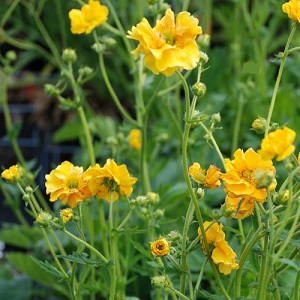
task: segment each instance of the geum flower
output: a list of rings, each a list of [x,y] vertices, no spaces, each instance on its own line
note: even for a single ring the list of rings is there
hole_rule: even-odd
[[[290,1],[283,4],[282,7],[282,11],[287,14],[289,18],[298,22],[300,22],[300,1],[298,0],[290,0]]]
[[[46,188],[46,194],[50,194],[50,201],[52,202],[57,200],[61,200],[64,205],[67,204],[73,208],[80,202],[91,196],[87,186],[87,181],[84,176],[83,167],[74,166],[70,161],[65,161],[55,169],[45,176],[46,180],[45,184]]]
[[[69,17],[71,21],[71,32],[74,34],[84,34],[82,33],[89,34],[95,28],[107,21],[108,15],[108,8],[100,3],[100,1],[96,0],[89,0],[89,3],[82,6],[81,10],[77,9],[72,9],[69,13]]]
[[[168,241],[166,239],[162,238],[159,239],[155,241],[150,244],[151,251],[154,257],[155,256],[163,256],[168,254],[170,250],[170,246]]]
[[[23,174],[23,168],[16,164],[5,170],[1,173],[1,177],[9,182],[16,182]]]
[[[196,162],[194,162],[189,168],[188,172],[192,179],[206,188],[216,188],[220,186],[221,184],[220,179],[219,181],[221,174],[220,169],[218,168],[214,165],[210,165],[208,169],[207,170],[203,169],[202,169],[200,164]]]
[[[174,13],[171,9],[167,9],[164,17],[156,22],[156,26],[152,28],[147,19],[143,18],[141,22],[132,27],[131,31],[128,31],[128,38],[139,41],[139,45],[132,52],[136,60],[139,53],[143,53],[145,66],[151,70],[155,74],[161,73],[167,76],[171,76],[177,68],[181,69],[190,70],[196,67],[200,57],[200,52],[196,41],[196,37],[203,32],[198,24],[198,20],[185,11],[178,14],[175,21]]]
[[[261,145],[261,149],[258,150],[258,153],[265,159],[272,159],[276,157],[276,161],[282,161],[293,153],[295,149],[294,143],[296,136],[296,132],[289,128],[284,126],[282,129],[278,129],[274,131],[269,133],[262,141]],[[298,1],[299,5],[300,8],[300,1]]]
[[[274,179],[276,171],[271,160],[265,160],[251,148],[244,152],[241,148],[235,151],[233,160],[225,159],[225,167],[226,173],[221,175],[225,188],[224,190],[227,195],[225,199],[225,209],[232,212],[234,218],[241,219],[249,215],[253,212],[255,201],[262,203],[266,200],[267,194],[266,185],[263,187],[262,183],[257,181],[258,176],[256,175],[266,172],[268,175],[273,174],[268,187],[270,191],[274,190],[276,186],[276,180]]]
[[[89,179],[89,190],[91,191],[92,195],[96,195],[101,198],[109,202],[118,200],[120,195],[128,197],[132,194],[133,190],[133,185],[137,181],[137,177],[131,177],[125,164],[119,166],[111,159],[107,159],[106,164],[102,167],[98,164],[95,165],[86,170],[85,174]]]
[[[205,234],[208,245],[212,245],[213,247],[211,253],[211,257],[213,261],[219,268],[220,272],[226,275],[230,274],[232,270],[235,270],[239,268],[239,265],[235,262],[236,258],[236,255],[225,239],[225,234],[222,229],[223,228],[223,224],[215,222],[211,222],[205,221],[203,224],[205,230]],[[203,241],[203,237],[200,240],[202,247],[204,253],[207,254]],[[198,228],[198,234],[201,234],[200,228]]]

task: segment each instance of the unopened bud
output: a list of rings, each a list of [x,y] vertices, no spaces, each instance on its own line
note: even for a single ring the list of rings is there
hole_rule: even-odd
[[[44,90],[46,94],[50,96],[55,96],[56,98],[56,96],[60,95],[61,91],[53,85],[51,84],[45,84],[44,86]]]
[[[53,216],[46,212],[42,211],[38,214],[38,215],[36,219],[36,223],[37,223],[42,227],[49,227],[51,222],[53,218]]]
[[[273,171],[265,169],[256,169],[254,172],[254,177],[256,185],[256,188],[260,189],[261,188],[266,188],[270,186],[273,182],[274,178],[275,175]]]
[[[200,61],[202,64],[206,64],[207,63],[209,59],[208,55],[204,52],[200,51]]]
[[[14,62],[17,58],[16,52],[12,50],[10,50],[6,52],[6,59],[12,62],[13,60]]]
[[[166,277],[164,276],[154,276],[156,277],[152,277],[151,282],[152,285],[156,288],[160,288],[168,286],[168,282]]]
[[[73,63],[74,62],[77,60],[77,56],[75,50],[70,48],[67,48],[63,50],[62,58],[64,61]]]
[[[289,190],[285,190],[283,191],[278,194],[277,201],[279,204],[286,205],[288,200],[291,199],[291,195],[292,196],[290,191]]]
[[[266,120],[260,117],[258,118],[253,121],[251,126],[254,131],[260,134],[263,134],[265,132],[266,124]]]
[[[152,192],[148,192],[147,195],[147,199],[148,197],[149,204],[154,205],[158,204],[160,200],[159,194]]]
[[[106,48],[104,44],[97,42],[96,44],[95,42],[92,46],[92,48],[95,52],[99,53],[102,53],[105,49]]]
[[[216,113],[211,116],[211,121],[214,123],[219,123],[221,121],[221,117],[220,113]]]
[[[199,82],[195,83],[192,87],[192,92],[193,92],[195,96],[199,97],[203,97],[205,95],[206,91],[206,86],[205,84],[201,82]]]

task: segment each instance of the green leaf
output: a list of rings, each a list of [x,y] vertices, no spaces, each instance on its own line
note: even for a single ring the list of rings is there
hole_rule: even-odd
[[[43,262],[31,256],[31,259],[38,265],[47,272],[53,275],[59,279],[62,280],[66,279],[65,278],[64,274],[60,271],[54,266],[52,265],[47,261]]]
[[[59,255],[56,257],[66,259],[72,262],[76,262],[76,263],[88,265],[103,266],[108,266],[108,264],[106,264],[99,260],[95,260],[88,258],[88,254],[84,252],[83,253],[79,253],[75,252],[71,255]]]
[[[32,288],[32,282],[29,278],[24,276],[19,276],[21,277],[18,277],[13,280],[0,280],[0,299],[19,300],[28,300],[32,299],[32,294],[31,296]]]
[[[288,265],[295,269],[299,272],[300,270],[300,268],[298,264],[291,260],[286,258],[281,258],[277,261],[279,261],[284,264],[287,265]]]
[[[0,234],[0,238],[4,243],[8,245],[17,247],[27,249],[31,248],[34,243],[39,239],[40,239],[41,235],[40,229],[36,227],[26,228],[22,226],[13,224],[15,225],[7,225],[1,230]]]
[[[215,300],[222,300],[226,299],[222,296],[214,295],[204,290],[197,290],[197,294],[200,296],[204,297],[204,299]]]
[[[27,275],[35,281],[50,287],[54,289],[64,295],[68,295],[67,289],[63,284],[59,284],[54,276],[53,276],[38,264],[33,263],[32,258],[28,254],[22,253],[11,252],[6,255],[6,257],[10,264],[14,266],[18,271]]]

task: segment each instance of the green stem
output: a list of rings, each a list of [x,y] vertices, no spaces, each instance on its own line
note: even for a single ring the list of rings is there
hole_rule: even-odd
[[[122,105],[111,84],[106,72],[103,56],[103,53],[99,53],[98,55],[99,61],[99,65],[101,72],[103,78],[107,88],[114,102],[122,116],[130,123],[134,126],[139,127],[139,125],[128,113]]]
[[[181,73],[177,71],[177,75],[178,75],[182,82],[185,93],[185,99],[186,113],[187,123],[186,121],[183,134],[182,151],[182,158],[183,170],[184,178],[188,188],[189,194],[191,197],[195,210],[195,212],[200,230],[203,237],[203,240],[207,253],[209,253],[209,248],[206,237],[204,228],[202,215],[199,207],[197,202],[197,198],[193,190],[191,182],[189,178],[188,170],[187,149],[189,133],[191,128],[191,123],[189,122],[190,118],[190,104],[189,91],[187,83]],[[219,274],[210,256],[209,255],[209,260],[216,282],[225,298],[229,300],[231,299],[226,290],[222,282]]]
[[[73,239],[80,243],[93,252],[101,259],[103,263],[107,264],[108,262],[108,261],[98,250],[93,247],[88,243],[79,238],[67,230],[65,229],[64,228],[63,232]]]
[[[110,282],[111,280],[110,287],[110,295],[109,299],[113,300],[115,299],[117,283],[117,258],[116,254],[117,254],[116,244],[116,240],[117,234],[114,230],[114,209],[113,211],[114,206],[113,195],[111,191],[110,195],[109,212],[109,223],[110,243],[110,259],[114,261],[114,265],[110,268]]]
[[[91,165],[95,165],[96,161],[95,159],[95,155],[93,146],[91,134],[89,129],[87,120],[82,106],[79,106],[77,109],[84,131],[84,135],[85,134],[88,151]]]
[[[242,119],[243,115],[244,101],[244,97],[242,93],[241,91],[239,96],[238,101],[237,113],[235,118],[233,134],[231,150],[231,157],[235,151],[238,147],[239,131],[240,133]]]
[[[267,136],[269,131],[269,128],[273,111],[275,104],[276,98],[278,91],[285,63],[288,53],[289,47],[295,32],[298,26],[298,22],[295,22],[293,26],[287,41],[282,57],[281,62],[276,80],[275,85],[273,92],[267,118],[265,132],[265,136]]]
[[[2,18],[0,23],[0,27],[3,28],[6,22],[7,22],[15,8],[16,8],[20,1],[21,0],[16,0],[12,2],[9,6],[9,7]]]

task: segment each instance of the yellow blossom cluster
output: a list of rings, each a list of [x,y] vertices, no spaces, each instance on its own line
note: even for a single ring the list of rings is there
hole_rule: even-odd
[[[82,6],[80,10],[78,9],[74,9],[70,10],[69,15],[71,22],[71,32],[74,34],[84,34],[82,33],[89,34],[95,28],[107,21],[108,15],[108,8],[100,3],[100,1],[96,0],[89,0],[89,3]]]
[[[210,165],[208,169],[207,170],[203,169],[202,169],[200,164],[196,162],[194,162],[189,168],[188,173],[189,171],[189,174],[193,180],[206,188],[216,188],[220,186],[221,184],[220,179],[221,173],[219,168],[218,168],[214,165]]]
[[[225,238],[225,234],[222,229],[223,225],[216,222],[211,222],[206,221],[203,224],[205,230],[205,234],[208,245],[212,245],[213,249],[211,253],[211,257],[213,261],[218,267],[220,272],[226,275],[230,274],[232,270],[237,270],[239,267],[238,263],[236,263],[236,254],[229,245]],[[202,249],[207,255],[203,240],[201,238]],[[199,227],[198,234],[202,233],[201,232]]]
[[[233,160],[225,159],[225,168],[226,172],[221,176],[225,187],[225,192],[227,195],[225,199],[225,206],[227,211],[232,211],[234,217],[238,219],[242,219],[253,213],[255,202],[265,203],[264,202],[267,196],[267,192],[266,188],[268,187],[271,191],[275,189],[276,185],[275,175],[276,171],[271,160],[265,160],[256,152],[251,148],[244,152],[241,148],[235,151]],[[271,179],[265,186],[262,182],[258,181],[258,178],[263,178],[263,176],[256,176],[264,173],[271,174]]]
[[[174,13],[171,9],[167,9],[164,16],[159,20],[157,20],[155,27],[152,28],[147,19],[143,18],[141,22],[132,27],[131,31],[128,31],[128,38],[139,41],[137,48],[132,51],[132,53],[136,59],[139,53],[143,53],[145,66],[151,70],[155,74],[161,73],[167,76],[171,76],[177,68],[188,70],[195,68],[200,58],[200,52],[196,41],[196,37],[203,32],[198,24],[198,20],[185,11],[179,13],[175,19]]]
[[[107,159],[106,164],[101,168],[99,164],[89,167],[85,172],[82,167],[74,166],[71,162],[67,161],[64,162],[45,176],[46,180],[46,193],[50,195],[50,201],[55,201],[60,199],[64,205],[67,204],[72,208],[76,206],[79,202],[96,195],[109,202],[112,200],[115,201],[122,195],[129,197],[133,191],[132,185],[137,181],[137,178],[131,177],[127,169],[126,165],[118,165],[111,159]]]

